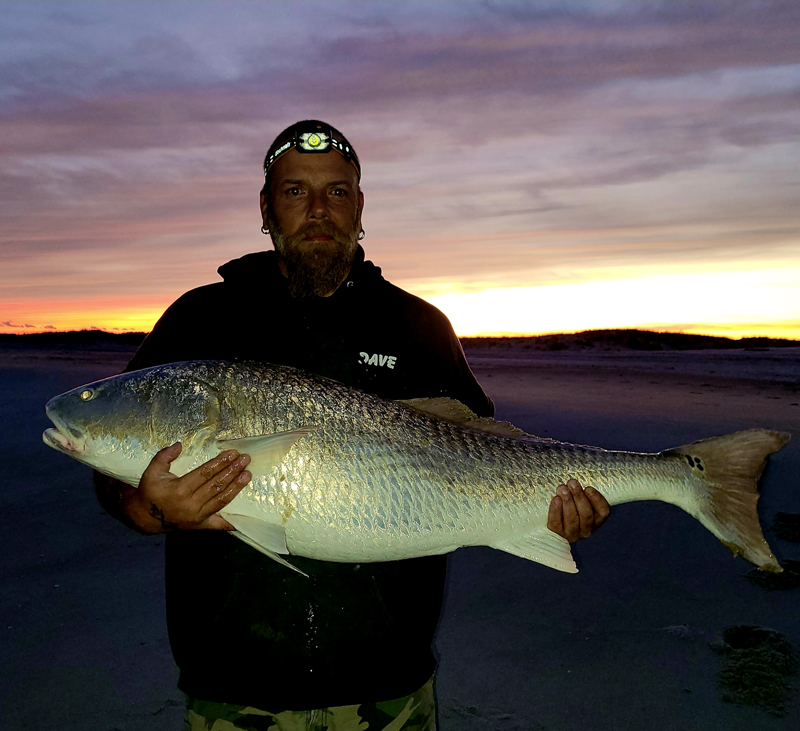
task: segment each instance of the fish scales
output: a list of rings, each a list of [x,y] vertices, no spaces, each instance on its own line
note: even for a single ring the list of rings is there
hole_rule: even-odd
[[[325,560],[357,562],[398,559],[447,552],[466,545],[489,545],[564,570],[574,570],[568,543],[545,528],[547,511],[555,486],[573,477],[600,490],[611,504],[652,498],[676,504],[700,520],[722,541],[761,567],[781,570],[761,533],[755,508],[756,480],[767,456],[781,447],[789,436],[765,430],[751,430],[653,454],[612,451],[512,433],[511,429],[457,409],[446,417],[436,413],[436,401],[408,404],[389,401],[295,369],[262,364],[202,361],[167,365],[123,375],[76,389],[52,400],[46,409],[57,428],[45,432],[45,443],[134,485],[157,450],[180,439],[185,448],[172,470],[182,475],[230,446],[252,455],[252,481],[221,513],[237,527],[237,535],[271,557],[287,553]]]

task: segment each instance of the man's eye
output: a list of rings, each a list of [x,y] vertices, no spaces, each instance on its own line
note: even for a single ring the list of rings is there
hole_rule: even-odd
[[[292,196],[299,196],[302,192],[300,188],[295,186],[287,190],[287,193]]]
[[[337,188],[332,191],[334,196],[341,197],[347,196],[348,193],[346,189],[341,188]]]

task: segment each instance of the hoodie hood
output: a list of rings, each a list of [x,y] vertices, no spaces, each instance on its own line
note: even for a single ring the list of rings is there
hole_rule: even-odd
[[[265,284],[286,288],[286,278],[281,274],[278,264],[278,256],[274,250],[248,254],[240,258],[229,261],[218,268],[218,272],[227,284],[240,285]],[[365,253],[362,247],[358,245],[351,270],[345,281],[333,296],[338,295],[343,289],[355,287],[373,286],[383,281],[380,267],[365,259]]]

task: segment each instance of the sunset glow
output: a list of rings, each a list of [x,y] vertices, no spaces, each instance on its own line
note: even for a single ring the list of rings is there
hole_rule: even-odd
[[[150,330],[170,302],[154,303],[146,306],[141,302],[135,302],[119,300],[67,300],[30,303],[19,305],[10,304],[3,311],[11,314],[11,318],[3,322],[0,333],[15,333],[82,330],[83,329],[98,329],[113,332],[146,332]]]
[[[99,328],[113,332],[150,329],[166,307],[186,290],[218,280],[217,266],[271,244],[260,232],[258,202],[263,154],[278,131],[301,118],[321,118],[342,129],[359,153],[363,171],[365,252],[390,281],[434,303],[450,317],[459,335],[546,333],[629,327],[722,335],[800,338],[800,108],[799,3],[641,3],[457,2],[231,2],[7,2],[0,17],[0,189],[0,333]]]
[[[600,281],[514,289],[497,289],[465,294],[450,293],[428,299],[448,314],[457,332],[462,336],[481,335],[539,334],[613,328],[635,328],[722,336],[735,338],[757,336],[800,339],[800,278],[798,270],[764,270],[752,272],[708,273]]]

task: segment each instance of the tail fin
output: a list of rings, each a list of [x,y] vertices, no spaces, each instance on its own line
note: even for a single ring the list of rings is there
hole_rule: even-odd
[[[783,571],[772,553],[761,531],[756,508],[758,499],[757,484],[768,456],[783,447],[790,439],[790,434],[767,430],[753,429],[724,436],[706,439],[668,451],[667,454],[678,454],[683,456],[695,477],[703,481],[707,490],[695,517],[737,555],[741,555],[762,570],[777,572]]]

